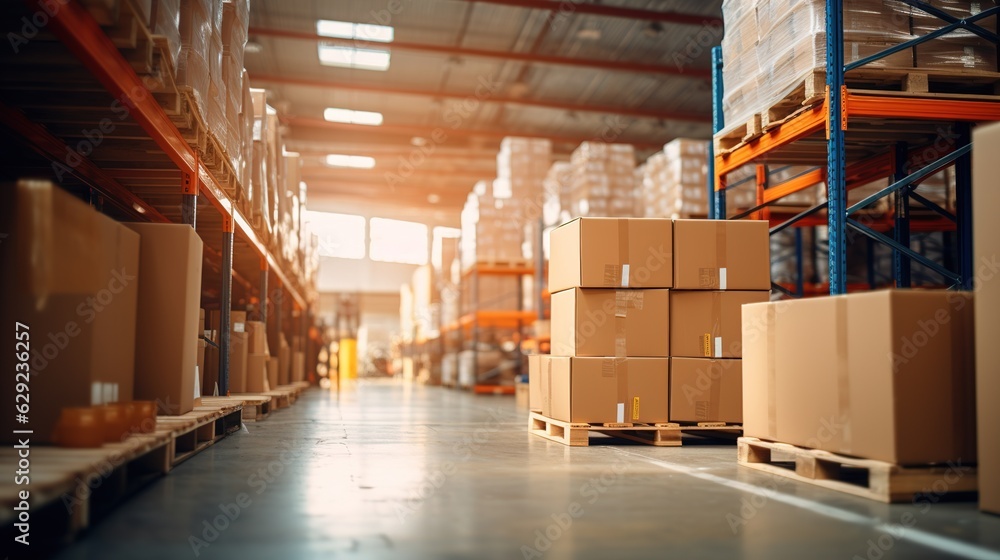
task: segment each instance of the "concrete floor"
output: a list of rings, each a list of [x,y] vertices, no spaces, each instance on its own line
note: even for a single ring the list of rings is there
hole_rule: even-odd
[[[693,445],[678,449],[625,444],[570,448],[525,433],[526,413],[516,410],[511,397],[476,397],[463,391],[371,381],[341,395],[312,389],[296,405],[209,448],[126,502],[81,540],[58,555],[63,559],[300,559],[345,557],[372,559],[530,558],[615,560],[629,558],[870,559],[961,558],[1000,559],[1000,517],[978,514],[973,503],[889,506],[737,467],[733,445]]]

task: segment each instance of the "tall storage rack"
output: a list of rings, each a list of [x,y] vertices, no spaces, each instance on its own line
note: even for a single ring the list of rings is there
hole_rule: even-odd
[[[766,130],[725,152],[713,144],[709,189],[714,219],[726,219],[726,190],[735,186],[727,183],[728,174],[748,164],[756,164],[757,206],[730,218],[752,217],[770,219],[772,235],[789,227],[828,225],[829,294],[841,294],[847,292],[846,261],[848,238],[857,235],[890,247],[893,252],[893,279],[897,287],[910,287],[912,262],[940,275],[951,288],[971,290],[973,281],[971,202],[971,125],[1000,120],[1000,96],[950,94],[909,95],[905,93],[851,89],[846,85],[845,75],[876,60],[962,29],[998,45],[998,35],[980,25],[1000,12],[998,6],[960,20],[919,0],[902,0],[906,4],[942,21],[942,28],[849,64],[844,64],[843,0],[826,0],[827,61],[825,98],[800,110],[770,130]],[[958,250],[956,270],[952,270],[910,248],[910,234],[917,231],[956,231]],[[955,166],[956,210],[954,214],[921,196],[915,189],[922,180],[949,166]],[[828,200],[789,217],[770,213],[770,206],[782,198],[826,181]],[[723,130],[721,48],[713,49],[713,103],[714,129],[717,135]],[[818,167],[778,185],[769,185],[766,164],[814,165]],[[859,212],[872,203],[896,192],[895,212],[886,219],[859,220]],[[889,186],[847,207],[847,191],[875,180],[890,177]],[[956,123],[955,140],[935,150],[933,162],[925,163],[919,152],[941,136],[938,128]],[[914,200],[940,216],[932,220],[910,221],[910,203]],[[882,142],[889,150],[871,151],[872,143]],[[889,118],[893,127],[877,126]],[[827,210],[825,221],[819,212]],[[992,83],[1000,82],[999,72]]]
[[[0,124],[7,129],[5,154],[17,153],[23,144],[54,165],[62,165],[71,183],[67,188],[89,190],[92,205],[131,220],[190,224],[204,241],[206,261],[202,293],[220,301],[220,394],[227,394],[229,377],[230,311],[234,291],[249,303],[254,303],[271,333],[283,332],[309,339],[312,303],[317,299],[315,289],[284,269],[223,187],[224,180],[204,163],[156,98],[170,93],[146,85],[164,79],[162,53],[153,48],[155,39],[132,27],[133,39],[128,60],[86,9],[74,1],[57,3],[27,0],[28,9],[46,22],[19,52],[5,54],[4,65],[9,69],[0,88]],[[100,138],[91,137],[88,153],[80,152],[81,132],[100,126]],[[140,78],[135,66],[146,66],[152,73]],[[128,107],[127,117],[114,110]],[[45,167],[41,174],[52,175],[52,167]],[[66,167],[69,158],[78,163]]]

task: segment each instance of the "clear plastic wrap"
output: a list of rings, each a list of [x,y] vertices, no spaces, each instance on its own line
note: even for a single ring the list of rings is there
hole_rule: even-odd
[[[250,90],[250,82],[247,72],[243,70],[242,85],[242,99],[240,117],[240,149],[242,156],[242,164],[240,172],[240,183],[247,201],[251,216],[258,215],[254,210],[255,199],[252,182],[250,178],[253,161],[253,140],[254,114],[253,97]]]
[[[779,102],[802,83],[812,73],[826,68],[825,0],[758,0],[749,2],[727,2],[722,5],[727,32],[722,41],[724,67],[723,72],[725,89],[723,105],[727,126],[739,126],[748,121],[754,113],[760,112]],[[904,3],[894,0],[846,0],[843,13],[846,63],[859,60],[913,38],[910,27],[912,9]],[[907,68],[914,66],[912,52],[904,51],[868,64],[868,68],[890,67]]]
[[[550,140],[515,137],[505,137],[501,142],[501,147],[497,157],[497,180],[494,184],[494,194],[499,197],[527,198],[541,205],[543,197],[543,183],[551,163],[551,144]]]
[[[584,142],[571,154],[571,188],[568,194],[569,213],[572,217],[587,216],[631,217],[635,215],[635,160],[634,147],[626,144],[608,144],[600,142]]]
[[[223,16],[220,36],[222,41],[224,54],[233,58],[240,69],[244,68],[244,53],[248,35],[249,11],[247,0],[232,2],[227,1],[223,5]]]
[[[166,37],[171,64],[175,67],[181,55],[182,43],[180,29],[180,18],[181,0],[156,0],[150,7],[153,20],[152,30],[153,34]]]

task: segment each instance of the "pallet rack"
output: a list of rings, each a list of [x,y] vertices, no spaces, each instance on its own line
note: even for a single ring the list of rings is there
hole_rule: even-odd
[[[447,326],[442,330],[447,333],[457,332],[460,349],[472,351],[475,380],[471,388],[477,393],[487,393],[496,392],[496,385],[489,383],[487,378],[480,378],[478,371],[479,345],[483,329],[514,329],[517,344],[516,353],[518,357],[517,374],[523,373],[522,346],[525,336],[525,328],[531,325],[537,317],[537,313],[523,310],[523,285],[521,281],[523,277],[535,274],[534,268],[522,263],[514,263],[501,265],[476,262],[462,273],[460,289],[463,293],[468,290],[469,300],[474,308],[467,310],[464,295],[460,300],[459,309],[460,317],[457,323]],[[480,280],[482,276],[512,276],[517,278],[516,289],[517,306],[514,310],[480,309]],[[512,385],[506,394],[514,394],[514,389]]]
[[[230,313],[235,285],[248,303],[258,302],[259,319],[269,324],[270,335],[282,332],[296,333],[306,342],[312,317],[310,307],[317,298],[315,288],[284,269],[227,191],[233,191],[232,178],[220,178],[201,159],[163,107],[149,84],[157,81],[156,71],[165,68],[150,68],[154,75],[137,75],[134,62],[128,60],[86,9],[76,2],[63,3],[49,15],[43,0],[26,0],[30,12],[48,14],[46,26],[17,54],[7,54],[4,63],[13,65],[0,90],[0,123],[12,133],[6,140],[21,143],[52,164],[61,164],[73,155],[80,164],[65,168],[70,179],[89,192],[93,206],[132,220],[187,224],[196,229],[205,244],[206,263],[203,281],[203,297],[218,300],[221,313],[219,390],[224,396],[229,390]],[[72,149],[80,139],[80,129],[98,125],[116,107],[126,107],[128,115],[106,131],[86,155]],[[147,58],[166,57],[147,44]]]
[[[1000,121],[1000,97],[956,94],[918,94],[854,89],[846,85],[846,75],[872,62],[962,28],[996,44],[999,36],[977,24],[1000,13],[998,6],[959,20],[919,0],[901,0],[910,6],[942,20],[942,28],[849,64],[844,64],[843,0],[826,0],[826,94],[819,102],[803,108],[773,127],[725,152],[713,145],[710,152],[709,191],[713,219],[726,219],[727,174],[749,164],[756,164],[757,206],[732,218],[751,216],[770,220],[772,235],[789,227],[828,225],[829,294],[847,293],[847,247],[849,239],[859,235],[871,242],[889,246],[893,253],[893,280],[897,287],[910,287],[912,262],[924,267],[942,277],[947,287],[971,290],[974,273],[971,232],[971,125],[981,122]],[[954,231],[957,237],[957,270],[952,270],[911,248],[911,233],[921,231]],[[956,176],[956,213],[949,212],[913,191],[922,180],[952,165]],[[827,201],[790,216],[773,211],[771,206],[781,198],[826,181]],[[722,107],[721,47],[713,48],[713,128],[717,135],[725,128]],[[769,185],[766,164],[814,164],[818,167],[779,185]],[[883,219],[858,219],[866,206],[895,192],[895,211]],[[957,139],[936,150],[933,161],[926,162],[918,151],[941,136],[939,128],[954,124]],[[889,186],[848,207],[848,190],[888,176]],[[929,220],[910,220],[910,201],[916,201],[939,216]],[[780,285],[776,288],[791,295],[803,295],[801,276],[795,293]],[[879,130],[887,120],[892,123],[891,130]],[[874,149],[877,145],[892,147],[888,150]],[[826,210],[826,220],[819,212]]]

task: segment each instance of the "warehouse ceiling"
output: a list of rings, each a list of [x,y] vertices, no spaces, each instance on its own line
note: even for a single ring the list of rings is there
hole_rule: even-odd
[[[641,160],[675,137],[711,137],[710,48],[722,39],[720,0],[378,0],[253,0],[246,64],[254,86],[269,89],[269,101],[283,116],[287,147],[304,155],[304,179],[310,184],[310,209],[363,213],[438,223],[455,223],[461,206],[475,181],[495,177],[495,156],[503,135],[551,137],[557,157],[565,158],[581,141],[599,139],[636,144]],[[391,51],[387,71],[327,66],[319,62],[320,41],[325,45]],[[318,19],[392,26],[392,41],[352,40],[327,39],[316,34]],[[324,110],[330,107],[382,113],[381,126],[335,123],[324,120]],[[326,165],[327,153],[375,158],[373,169],[348,169]]]

